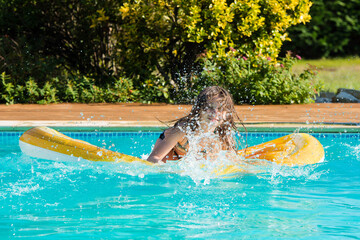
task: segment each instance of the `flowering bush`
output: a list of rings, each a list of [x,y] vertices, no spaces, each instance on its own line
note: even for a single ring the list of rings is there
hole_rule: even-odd
[[[316,69],[308,69],[300,74],[296,74],[292,73],[291,69],[294,63],[302,57],[298,56],[293,57],[290,53],[284,58],[277,61],[272,60],[270,57],[259,56],[236,56],[231,50],[226,57],[215,59],[202,59],[203,63],[203,70],[193,78],[194,95],[205,86],[214,85],[220,85],[228,89],[233,95],[235,103],[264,104],[279,104],[308,103],[313,102],[313,97],[322,89],[322,84],[316,79]]]

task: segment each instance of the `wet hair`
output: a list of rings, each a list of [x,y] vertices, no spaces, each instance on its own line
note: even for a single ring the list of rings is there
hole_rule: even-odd
[[[214,132],[219,136],[225,150],[229,150],[232,149],[237,150],[236,143],[231,133],[231,129],[232,130],[239,134],[239,132],[235,124],[235,119],[239,120],[247,133],[247,131],[243,123],[237,114],[235,110],[233,99],[231,95],[228,91],[221,87],[217,86],[213,86],[205,88],[201,91],[196,100],[192,108],[192,109],[188,115],[180,119],[175,123],[174,127],[180,127],[186,131],[194,131],[199,128],[199,124],[200,116],[201,112],[205,111],[209,108],[211,108],[213,103],[217,103],[220,107],[220,111],[226,111],[225,118],[222,124],[216,128]]]

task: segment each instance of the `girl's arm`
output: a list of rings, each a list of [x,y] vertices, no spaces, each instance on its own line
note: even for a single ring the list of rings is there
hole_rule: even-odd
[[[164,158],[173,148],[176,144],[184,138],[185,135],[186,134],[177,128],[172,128],[168,129],[164,132],[165,136],[164,140],[159,138],[158,140],[157,140],[153,149],[147,160],[148,161],[155,163],[161,162]]]

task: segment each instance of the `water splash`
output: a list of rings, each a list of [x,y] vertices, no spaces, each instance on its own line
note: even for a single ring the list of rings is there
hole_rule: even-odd
[[[350,153],[344,156],[351,156],[351,155],[356,157],[357,160],[360,161],[360,144],[352,146],[353,145],[347,144],[343,143],[345,144],[342,145],[350,149]]]
[[[286,184],[290,182],[297,182],[301,184],[304,184],[309,181],[314,181],[319,179],[322,175],[327,174],[330,170],[319,170],[318,167],[324,164],[322,163],[310,165],[299,166],[295,166],[289,167],[291,166],[282,165],[274,163],[269,163],[266,169],[266,171],[258,175],[259,178],[265,179],[273,185]]]
[[[244,159],[237,155],[222,150],[219,144],[219,137],[212,132],[203,132],[199,134],[192,134],[190,130],[187,138],[189,142],[189,149],[187,155],[180,161],[171,162],[161,165],[149,166],[138,162],[126,163],[120,161],[116,163],[100,162],[94,162],[80,159],[75,162],[53,162],[40,160],[33,162],[38,165],[39,161],[44,167],[55,168],[55,171],[50,171],[52,176],[46,175],[42,176],[49,181],[53,178],[60,177],[69,182],[74,182],[77,180],[76,175],[82,172],[86,171],[95,176],[102,174],[109,176],[113,176],[123,174],[144,179],[147,175],[168,173],[190,178],[193,181],[198,185],[209,185],[213,179],[236,177],[241,178],[245,175],[255,175],[259,178],[264,179],[275,185],[290,181],[295,181],[301,179],[306,181],[318,179],[324,172],[317,172],[317,168],[312,166],[298,167],[290,167],[278,165],[268,161],[259,159]],[[116,149],[116,145],[109,140],[107,141],[98,139],[97,141],[104,147],[110,145]],[[134,141],[132,147],[137,148],[140,143]],[[143,154],[141,159],[146,159],[147,155]],[[102,156],[103,152],[99,151],[97,155]],[[43,168],[39,166],[36,168]]]
[[[301,166],[291,166],[280,165],[269,161],[260,159],[245,159],[235,154],[230,154],[226,151],[222,151],[217,145],[211,144],[218,141],[218,136],[213,133],[202,133],[195,135],[187,135],[190,147],[186,156],[181,161],[175,162],[169,162],[158,169],[164,172],[174,173],[181,176],[190,177],[197,185],[201,184],[206,185],[210,184],[213,179],[237,177],[241,178],[246,175],[255,175],[260,179],[266,179],[271,185],[276,185],[293,181],[300,181],[304,183],[317,180],[329,170],[319,170],[319,166],[324,164],[320,164]],[[298,128],[295,132],[299,132]]]

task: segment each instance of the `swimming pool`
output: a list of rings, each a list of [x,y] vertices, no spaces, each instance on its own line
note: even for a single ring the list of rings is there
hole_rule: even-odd
[[[329,134],[323,133],[313,134],[325,147],[325,162],[319,164],[292,168],[271,164],[265,171],[258,174],[240,174],[231,178],[216,178],[204,171],[184,166],[180,169],[176,164],[159,167],[145,166],[137,164],[126,164],[100,163],[84,161],[74,162],[58,162],[32,158],[21,153],[18,143],[21,132],[0,132],[0,184],[0,239],[9,238],[83,239],[87,238],[100,239],[122,238],[131,239],[141,238],[160,239],[180,238],[215,239],[233,238],[238,239],[275,239],[280,238],[315,239],[334,238],[332,239],[360,238],[360,133]],[[102,147],[140,157],[148,154],[159,135],[159,132],[62,132],[71,137],[81,139]],[[287,134],[285,133],[249,133],[248,140],[249,145],[259,144]]]

